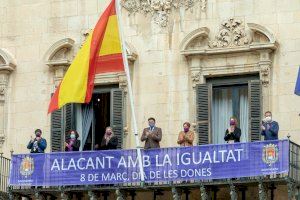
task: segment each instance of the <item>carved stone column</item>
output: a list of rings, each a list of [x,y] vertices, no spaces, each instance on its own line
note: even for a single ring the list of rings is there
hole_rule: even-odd
[[[116,190],[117,200],[126,200],[126,193],[123,191],[119,189]]]
[[[264,50],[260,50],[258,51],[260,55],[260,59],[258,63],[260,71],[260,79],[262,83],[263,87],[262,86],[263,102],[262,101],[263,105],[264,112],[268,110],[270,110],[271,106],[271,96],[270,98],[271,93],[271,89],[270,85],[271,81],[271,68],[272,64],[271,59],[270,60],[272,50],[268,49]]]
[[[97,198],[97,197],[96,193],[92,191],[88,191],[88,195],[90,199],[91,200],[96,200]]]
[[[6,134],[5,132],[7,119],[6,104],[7,91],[10,74],[11,74],[15,67],[16,66],[9,66],[1,65],[0,63],[0,150],[5,140]]]
[[[208,196],[205,186],[202,184],[204,183],[200,183],[200,192],[201,200],[208,200]]]
[[[286,182],[287,180],[288,194],[288,199],[290,200],[294,199],[296,191],[295,192],[296,186],[296,185],[294,181],[290,178],[287,178]]]
[[[172,187],[172,194],[173,200],[180,200],[181,198],[181,192],[178,188],[174,187]]]
[[[266,200],[267,198],[267,191],[265,186],[263,182],[263,178],[259,178],[258,182],[259,181],[258,187],[259,193],[259,200]]]
[[[236,188],[232,182],[233,181],[229,181],[230,188],[230,192],[231,200],[237,200],[237,195]]]
[[[201,64],[201,57],[199,56],[193,56],[188,59],[188,60],[190,75],[190,81],[192,88],[189,95],[191,97],[190,100],[190,105],[189,109],[190,115],[190,119],[196,119],[196,96],[196,85],[199,84],[204,83],[204,77],[203,77],[201,69],[202,69]],[[192,126],[195,130],[196,127],[196,121],[192,122]]]

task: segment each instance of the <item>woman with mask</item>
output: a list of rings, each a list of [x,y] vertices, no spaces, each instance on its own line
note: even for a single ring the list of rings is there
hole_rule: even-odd
[[[80,145],[81,143],[79,139],[78,140],[79,135],[77,131],[73,130],[71,130],[68,135],[68,137],[65,143],[65,151],[79,151]]]
[[[178,138],[177,143],[181,146],[193,146],[194,136],[194,132],[190,130],[190,124],[189,122],[185,122],[183,125],[183,131],[180,132]]]
[[[240,142],[241,133],[241,129],[236,125],[238,125],[237,120],[235,117],[231,117],[230,120],[229,124],[230,124],[229,128],[226,130],[224,139],[227,143],[231,143]]]
[[[118,141],[117,135],[116,137],[113,132],[111,127],[106,127],[106,130],[101,142],[100,147],[98,146],[100,145],[96,145],[95,149],[98,150],[104,150],[117,149]]]

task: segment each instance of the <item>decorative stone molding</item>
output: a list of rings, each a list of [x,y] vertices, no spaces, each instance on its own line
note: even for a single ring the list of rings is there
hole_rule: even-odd
[[[48,65],[50,69],[54,71],[54,80],[55,86],[58,86],[71,62],[73,59],[73,49],[75,41],[73,39],[69,38],[65,38],[65,39],[60,40],[53,44],[48,50],[44,56],[44,60],[46,64],[47,65]]]
[[[245,28],[242,21],[237,19],[231,18],[230,19],[223,22],[222,22],[220,30],[216,37],[216,39],[212,41],[209,41],[209,47],[212,48],[228,47],[245,45],[250,43],[250,41],[249,36],[245,33]]]
[[[184,8],[186,10],[190,10],[194,7],[196,3],[200,3],[200,7],[202,12],[206,11],[207,0],[124,0],[122,1],[122,5],[129,13],[129,15],[134,14],[138,12],[145,15],[151,14],[152,17],[155,23],[156,23],[162,27],[166,27],[168,24],[169,18],[171,13],[180,8]]]
[[[180,47],[181,54],[187,57],[199,55],[206,56],[223,54],[248,52],[268,49],[272,51],[277,48],[277,43],[272,33],[266,28],[260,25],[252,23],[247,24],[248,29],[246,30],[244,26],[242,21],[232,18],[222,23],[223,30],[222,28],[216,37],[216,40],[211,40],[209,37],[209,32],[210,32],[208,27],[203,27],[195,30],[188,34],[182,41]],[[260,40],[255,37],[258,33],[266,38],[265,40]]]
[[[1,123],[0,128],[0,148],[1,150],[2,146],[5,141],[6,135],[5,131],[7,119],[7,115],[5,110],[5,106],[8,86],[10,74],[15,70],[16,66],[16,62],[14,58],[8,51],[4,49],[0,49],[0,119]]]

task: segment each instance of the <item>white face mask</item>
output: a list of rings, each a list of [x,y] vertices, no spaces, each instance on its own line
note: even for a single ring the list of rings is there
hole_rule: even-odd
[[[272,117],[271,116],[267,116],[266,118],[265,116],[265,121],[267,122],[271,122],[272,121]]]

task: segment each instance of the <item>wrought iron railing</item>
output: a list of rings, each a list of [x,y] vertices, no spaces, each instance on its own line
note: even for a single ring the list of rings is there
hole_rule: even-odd
[[[10,159],[4,157],[2,153],[0,155],[0,196],[2,192],[3,193],[7,193],[8,183],[9,174],[10,170]]]
[[[297,144],[291,141],[290,140],[289,147],[289,178],[296,182],[300,182],[300,170],[299,172],[300,166],[300,145]]]
[[[25,196],[33,192],[40,191],[44,191],[48,193],[54,193],[74,191],[80,192],[95,191],[111,191],[120,189],[125,190],[127,189],[131,191],[133,189],[143,188],[143,189],[147,188],[154,191],[159,190],[163,190],[169,188],[177,187],[182,188],[199,188],[199,185],[209,186],[213,186],[229,184],[236,184],[240,185],[247,184],[259,183],[260,181],[272,183],[285,184],[292,182],[298,186],[300,185],[300,145],[299,145],[291,141],[289,143],[289,149],[285,149],[289,152],[289,173],[283,174],[277,174],[259,177],[249,177],[230,179],[226,179],[194,181],[187,181],[165,182],[157,182],[149,184],[136,183],[101,185],[79,186],[53,187],[36,187],[24,186],[18,186],[10,187],[10,191],[13,193],[16,192],[25,194]],[[3,176],[6,181],[4,183],[0,183],[4,191],[7,184],[7,180],[9,165],[9,160],[2,157],[3,161],[5,159],[7,163],[6,172],[2,175],[1,173],[1,181]]]

